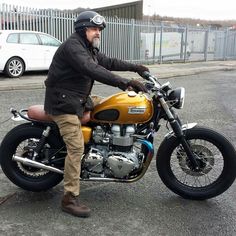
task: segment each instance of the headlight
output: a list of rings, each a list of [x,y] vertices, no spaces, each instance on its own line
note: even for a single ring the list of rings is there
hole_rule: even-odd
[[[167,97],[168,97],[168,101],[170,104],[172,106],[178,109],[182,109],[184,105],[185,93],[185,88],[181,87],[180,87],[178,88],[177,88],[173,90],[169,93]]]

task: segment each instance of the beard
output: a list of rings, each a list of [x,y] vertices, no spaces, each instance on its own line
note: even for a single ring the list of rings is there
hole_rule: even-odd
[[[95,48],[99,49],[100,45],[100,39],[98,38],[93,38],[92,42],[92,46]]]

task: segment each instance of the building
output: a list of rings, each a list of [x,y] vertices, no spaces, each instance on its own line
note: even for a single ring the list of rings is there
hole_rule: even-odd
[[[104,16],[111,17],[111,16],[114,17],[130,19],[142,20],[143,16],[143,0],[138,0],[140,1],[136,1],[123,4],[116,5],[92,9],[95,11],[99,13]]]

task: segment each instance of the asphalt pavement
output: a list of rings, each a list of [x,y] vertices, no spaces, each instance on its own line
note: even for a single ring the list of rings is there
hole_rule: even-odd
[[[164,235],[168,236],[217,235],[236,235],[236,204],[235,200],[236,184],[235,182],[228,191],[218,197],[205,201],[191,201],[180,198],[166,188],[158,176],[154,158],[147,173],[140,181],[130,184],[87,182],[82,182],[81,193],[81,200],[92,209],[92,216],[87,219],[80,219],[61,212],[60,202],[63,191],[62,183],[47,192],[35,193],[22,190],[10,182],[0,170],[0,236],[29,236],[78,235],[83,236],[87,235],[106,236],[140,235],[145,236]],[[175,86],[182,86],[186,88],[186,99],[184,109],[179,111],[182,122],[196,122],[202,125],[209,126],[225,134],[236,146],[236,127],[235,123],[236,111],[235,79],[236,75],[236,61],[215,61],[213,62],[205,62],[153,65],[149,65],[151,73],[166,81],[171,77],[178,77],[169,80]],[[18,79],[9,79],[0,74],[0,114],[1,120],[5,120],[9,117],[8,110],[13,104],[16,109],[24,108],[29,105],[42,103],[44,96],[44,88],[43,82],[46,77],[46,73],[29,73]],[[106,96],[116,92],[117,88],[108,88],[104,85],[94,86],[94,93]],[[155,147],[157,148],[167,131],[164,122],[155,139]],[[10,121],[1,125],[0,138],[18,123]],[[129,78],[135,77],[139,78],[137,74],[123,72],[119,75]],[[217,71],[212,73],[204,73],[210,71]],[[188,74],[189,77],[181,77]]]
[[[151,73],[161,79],[174,77],[181,76],[192,75],[211,71],[226,70],[236,70],[236,60],[232,61],[216,61],[198,62],[176,63],[160,64],[148,65]],[[44,88],[44,81],[47,76],[47,72],[27,72],[23,77],[13,79],[7,78],[2,74],[0,76],[0,91],[14,90],[37,89]],[[140,78],[136,73],[128,72],[113,72],[123,77],[128,78]]]

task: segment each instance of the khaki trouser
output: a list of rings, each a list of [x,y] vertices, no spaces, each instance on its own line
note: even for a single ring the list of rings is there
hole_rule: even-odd
[[[67,155],[65,159],[64,174],[64,193],[69,192],[75,196],[79,195],[80,187],[80,182],[79,180],[80,176],[81,158],[83,154],[84,150],[84,141],[81,127],[81,123],[77,115],[65,114],[51,117],[58,126],[62,137],[66,145],[67,151]]]
[[[73,196],[78,196],[80,192],[80,180],[81,164],[81,160],[84,150],[84,140],[82,132],[80,120],[77,115],[67,114],[58,115],[57,116],[51,115],[51,117],[58,126],[62,137],[66,145],[67,151],[67,155],[65,159],[64,174],[64,193],[70,192]],[[97,96],[91,96],[95,106],[100,102],[102,98]]]

